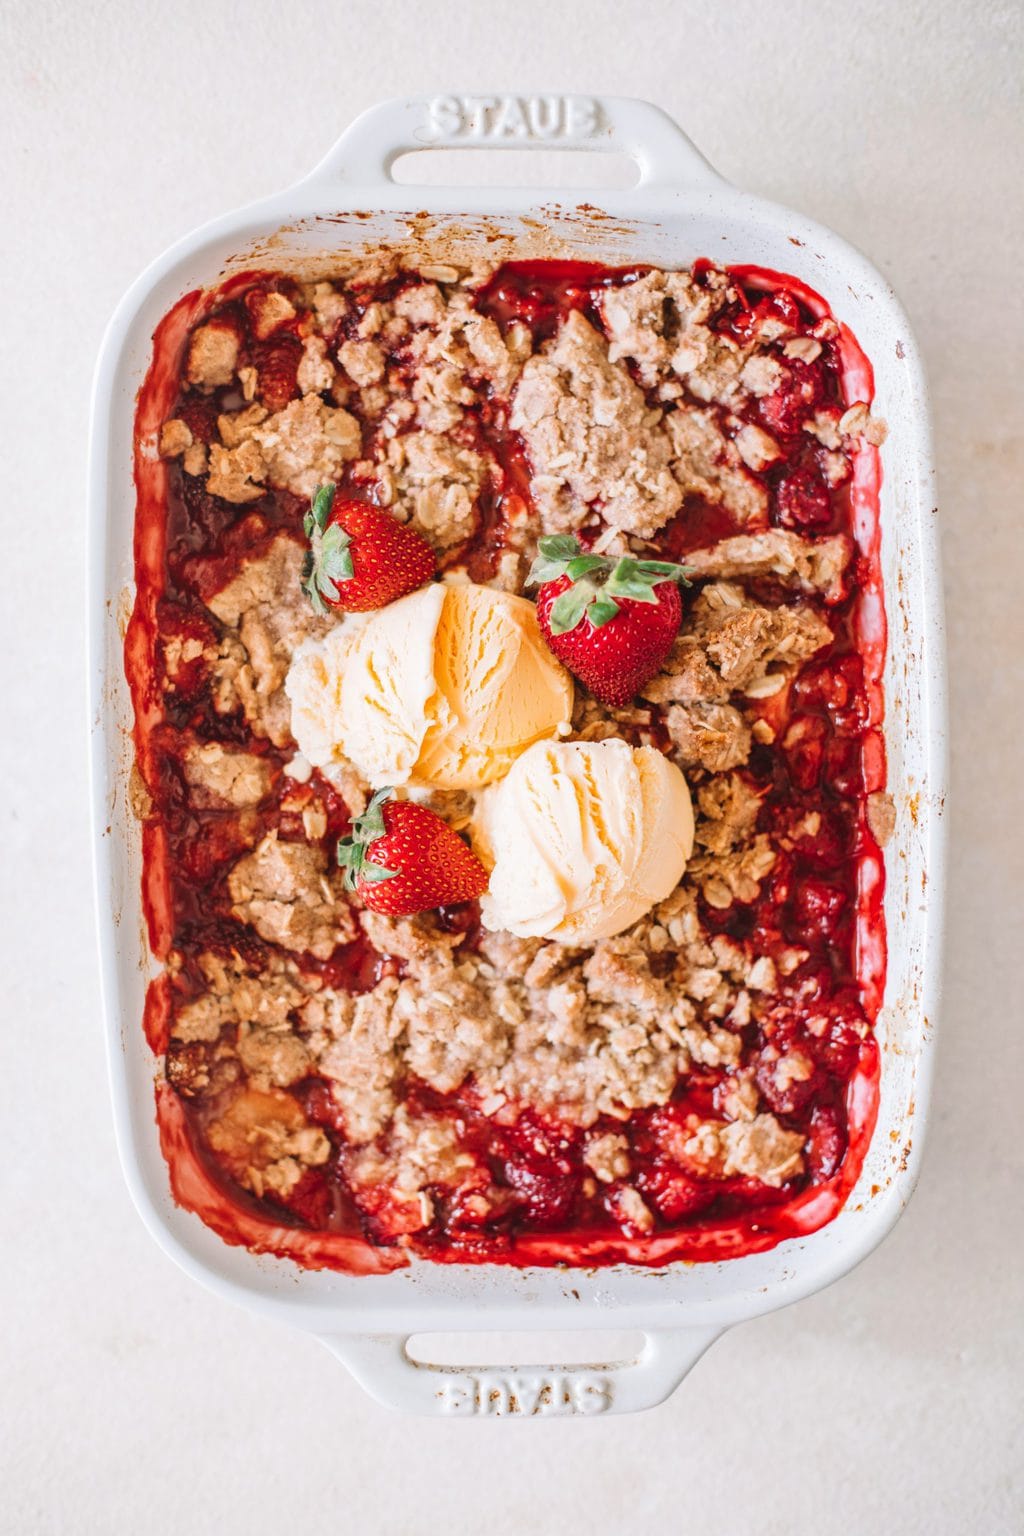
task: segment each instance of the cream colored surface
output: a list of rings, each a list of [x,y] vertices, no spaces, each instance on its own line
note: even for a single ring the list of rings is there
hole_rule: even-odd
[[[0,10],[5,78],[0,104],[5,226],[3,597],[0,607],[4,861],[0,916],[4,979],[0,1184],[5,1240],[0,1299],[7,1328],[0,1391],[3,1536],[278,1536],[343,1521],[374,1536],[450,1536],[697,1531],[732,1536],[1018,1536],[1023,1525],[1020,1299],[1024,1141],[1020,1131],[1024,874],[1020,773],[1024,752],[1024,548],[1020,526],[1024,218],[1018,167],[1024,156],[1022,9],[1017,3],[802,0],[769,8],[760,0],[589,0],[585,9],[538,0],[489,0],[486,5],[301,1],[286,16],[277,0],[219,6],[184,0],[173,7],[10,0]],[[199,222],[307,173],[350,117],[387,92],[499,89],[623,91],[664,104],[729,179],[815,216],[863,247],[904,299],[931,373],[948,584],[953,739],[952,852],[947,993],[923,1182],[891,1238],[856,1271],[814,1298],[726,1334],[666,1407],[633,1418],[469,1423],[396,1419],[376,1407],[317,1342],[255,1319],[201,1289],[158,1252],[129,1201],[114,1149],[96,986],[84,762],[81,506],[89,380],[103,325],[126,285],[173,239]],[[39,486],[57,470],[61,530],[40,566]],[[497,1357],[493,1344],[464,1343],[461,1358]],[[588,1344],[591,1360],[615,1353],[608,1337]]]
[[[514,595],[471,584],[431,584],[354,623],[347,621],[321,641],[306,645],[294,660],[285,686],[292,703],[292,730],[304,755],[316,767],[327,767],[345,758],[373,785],[475,789],[503,777],[523,749],[569,725],[573,698],[572,678],[550,655],[537,627],[534,604]]]
[[[543,937],[576,946],[614,935],[636,921],[678,884],[693,846],[694,819],[689,791],[681,771],[654,747],[632,748],[622,740],[595,742],[537,743],[519,758],[506,778],[479,797],[473,830],[474,847],[491,870],[489,889],[480,901],[484,925],[526,937]]]

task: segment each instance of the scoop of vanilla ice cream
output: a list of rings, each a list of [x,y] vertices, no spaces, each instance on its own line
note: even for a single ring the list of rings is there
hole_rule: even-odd
[[[478,585],[466,584],[448,587],[434,642],[434,675],[443,701],[427,728],[415,771],[418,779],[445,788],[476,788],[505,776],[520,753],[539,739],[551,737],[571,720],[574,693],[572,679],[547,648],[538,627],[534,605],[526,599]]]
[[[300,750],[314,767],[329,768],[334,762],[352,762],[373,787],[409,782],[416,764],[431,710],[438,693],[433,671],[433,647],[447,589],[430,584],[361,620],[346,619],[320,642],[305,642],[295,653],[284,686],[292,705],[291,729]]]
[[[548,651],[537,625],[534,605],[511,594],[467,583],[427,586],[357,622],[346,620],[321,641],[307,643],[296,652],[285,685],[292,707],[292,732],[305,758],[321,769],[347,760],[374,786],[402,785],[475,790],[504,776],[522,749],[567,727],[573,708],[573,680]]]
[[[475,850],[491,871],[489,889],[481,899],[482,921],[489,930],[504,929],[523,937],[542,937],[573,945],[587,944],[625,930],[676,887],[693,848],[694,820],[689,791],[681,771],[655,747],[634,748],[620,739],[594,742],[539,742],[520,756],[505,779],[479,796],[472,831]]]

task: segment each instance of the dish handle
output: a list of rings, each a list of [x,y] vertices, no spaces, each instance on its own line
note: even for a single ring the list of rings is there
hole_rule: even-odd
[[[630,156],[639,167],[639,188],[663,187],[678,190],[719,187],[723,181],[672,118],[651,102],[627,97],[537,94],[524,96],[442,95],[390,99],[375,105],[356,118],[303,184],[344,183],[361,187],[391,183],[393,162],[401,155],[417,150],[462,148],[560,150],[616,152]]]
[[[344,1363],[359,1384],[381,1405],[409,1414],[449,1417],[563,1417],[635,1412],[659,1405],[673,1392],[723,1330],[694,1328],[644,1332],[642,1347],[633,1358],[585,1365],[449,1366],[418,1362],[406,1351],[410,1336],[398,1334],[350,1335],[321,1335],[322,1342]]]

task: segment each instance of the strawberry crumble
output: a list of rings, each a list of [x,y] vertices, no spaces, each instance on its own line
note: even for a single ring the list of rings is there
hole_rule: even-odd
[[[885,427],[850,389],[850,338],[815,295],[784,276],[697,262],[687,271],[514,261],[489,272],[403,267],[396,257],[307,285],[283,274],[249,274],[204,297],[180,334],[175,389],[138,513],[136,606],[125,645],[132,695],[151,945],[164,970],[151,986],[146,1029],[163,1062],[157,1102],[175,1192],[229,1239],[339,1269],[359,1269],[358,1254],[515,1263],[645,1261],[732,1256],[820,1226],[840,1209],[863,1159],[879,1065],[872,1032],[881,983],[862,966],[863,932],[882,942],[880,839],[888,828],[878,666],[861,641],[858,595],[877,575],[850,508],[857,474],[875,474]],[[692,848],[681,879],[624,929],[579,945],[486,925],[478,902],[489,874],[474,835],[478,791],[426,779],[394,801],[342,753],[299,751],[293,668],[335,650],[364,617],[433,584],[480,586],[536,604],[547,644],[574,674],[559,743],[623,742],[664,755],[685,778],[693,804]],[[576,658],[595,637],[630,639],[621,607],[637,604],[641,667],[620,659],[612,688]],[[568,597],[575,629],[551,635],[550,612]],[[389,558],[360,564],[361,536]]]

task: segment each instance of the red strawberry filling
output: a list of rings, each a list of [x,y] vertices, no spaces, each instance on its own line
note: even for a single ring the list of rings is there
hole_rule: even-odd
[[[827,528],[833,517],[832,499],[828,487],[820,473],[811,465],[803,464],[783,474],[775,485],[773,503],[773,521],[779,526],[799,531]]]
[[[759,400],[758,411],[766,430],[774,436],[784,438],[798,438],[805,424],[827,397],[825,375],[820,365],[805,363],[795,359],[785,365],[783,381],[778,388]]]
[[[282,335],[256,345],[253,350],[253,364],[256,368],[260,395],[265,406],[272,413],[282,410],[298,393],[298,371],[302,356],[302,344],[294,335]]]
[[[205,318],[216,333],[185,358],[179,392],[160,406],[193,453],[167,464],[159,492],[140,499],[139,608],[127,644],[135,702],[151,928],[170,975],[168,1076],[204,1165],[241,1211],[322,1242],[330,1264],[333,1238],[445,1259],[527,1262],[643,1260],[645,1243],[673,1239],[662,1257],[735,1255],[800,1232],[797,1202],[811,1188],[839,1209],[866,1148],[862,1091],[875,1069],[872,990],[858,974],[860,933],[882,934],[880,895],[862,894],[863,859],[880,857],[867,821],[878,662],[859,637],[857,591],[798,582],[775,560],[750,573],[708,573],[705,554],[734,539],[785,534],[822,561],[836,535],[853,536],[847,451],[829,447],[845,406],[836,345],[797,288],[736,284],[701,262],[686,293],[659,292],[645,270],[545,262],[506,265],[476,291],[450,276],[362,275],[359,282],[299,286],[285,278],[235,281]],[[586,740],[613,733],[681,755],[700,815],[689,903],[645,926],[646,954],[615,941],[580,956],[534,940],[504,943],[481,929],[478,901],[488,876],[465,839],[466,809],[456,796],[425,806],[297,761],[282,684],[293,649],[347,612],[373,611],[449,571],[523,590],[535,549],[531,595],[548,645],[578,680],[575,730]],[[625,495],[685,484],[652,535],[607,545],[605,485],[554,532],[524,438],[508,424],[525,358],[552,348],[571,314],[611,341],[610,295],[638,325],[619,336],[618,411],[652,420],[672,410],[697,412],[710,457],[682,465],[668,440],[648,461],[620,466]],[[729,681],[754,630],[693,610],[711,589],[765,635],[782,611],[826,621],[833,638],[793,663],[784,640],[750,688]],[[737,397],[700,358],[752,358],[774,389]],[[268,439],[265,421],[279,412],[302,419],[283,448]],[[292,460],[315,438],[317,473],[290,480]],[[569,469],[556,495],[559,518],[581,493]],[[705,295],[714,313],[698,346],[689,329]],[[456,293],[479,323],[461,331]],[[604,1098],[589,1101],[587,1084],[603,1072]]]

